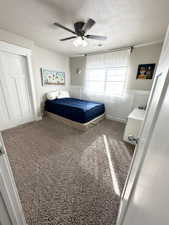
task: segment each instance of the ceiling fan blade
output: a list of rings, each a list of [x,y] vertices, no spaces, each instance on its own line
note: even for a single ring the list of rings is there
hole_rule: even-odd
[[[71,36],[71,37],[60,39],[60,41],[64,41],[76,38],[78,36]]]
[[[91,35],[86,35],[85,37],[89,39],[102,40],[100,41],[105,40],[108,38],[105,36]]]
[[[82,30],[85,32],[89,30],[96,22],[92,19],[91,18],[89,19],[88,20],[84,25]]]
[[[68,31],[69,32],[70,32],[74,34],[76,34],[76,32],[60,24],[56,22],[55,21],[54,25]]]

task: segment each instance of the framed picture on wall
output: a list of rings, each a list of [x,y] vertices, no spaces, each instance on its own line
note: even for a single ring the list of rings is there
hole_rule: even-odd
[[[43,84],[43,86],[46,85],[64,85],[65,83],[65,72],[58,71],[45,69],[43,68],[41,68],[42,86]]]
[[[144,79],[142,80],[148,79],[152,79],[153,77],[154,72],[155,68],[155,63],[151,64],[140,64],[138,67],[138,69],[136,79]]]

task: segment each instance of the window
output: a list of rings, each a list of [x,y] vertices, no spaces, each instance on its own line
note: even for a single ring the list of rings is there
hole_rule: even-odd
[[[86,67],[85,88],[85,92],[90,94],[91,93],[99,95],[108,96],[118,95],[119,96],[123,94],[124,93],[124,89],[126,85],[126,76],[128,67],[129,51],[127,50],[122,50],[124,51],[119,51],[115,52],[99,54],[87,56]]]
[[[85,89],[89,92],[102,93],[104,92],[104,83],[106,75],[105,70],[103,69],[90,69],[85,72],[87,72],[86,75]]]
[[[126,78],[126,75],[127,67],[118,67],[120,68],[107,67],[109,68],[87,69],[86,73],[85,88],[87,92],[99,94],[104,94],[109,96],[114,95],[122,95],[124,90]]]

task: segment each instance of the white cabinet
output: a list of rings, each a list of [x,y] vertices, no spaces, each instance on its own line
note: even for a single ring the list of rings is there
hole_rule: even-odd
[[[139,136],[140,129],[144,120],[145,112],[145,110],[141,110],[141,109],[136,108],[129,114],[127,122],[125,129],[123,140],[129,142],[131,142],[128,139],[129,136],[133,136],[134,138],[138,138]]]

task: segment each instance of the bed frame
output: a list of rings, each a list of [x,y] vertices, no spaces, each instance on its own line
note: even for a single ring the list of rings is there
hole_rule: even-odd
[[[53,113],[47,112],[46,110],[45,115],[46,115],[51,118],[57,120],[59,122],[61,122],[67,125],[78,129],[82,131],[85,131],[94,126],[98,123],[105,118],[105,114],[103,114],[99,116],[88,122],[81,124],[83,123],[76,122],[66,118],[60,116]]]

